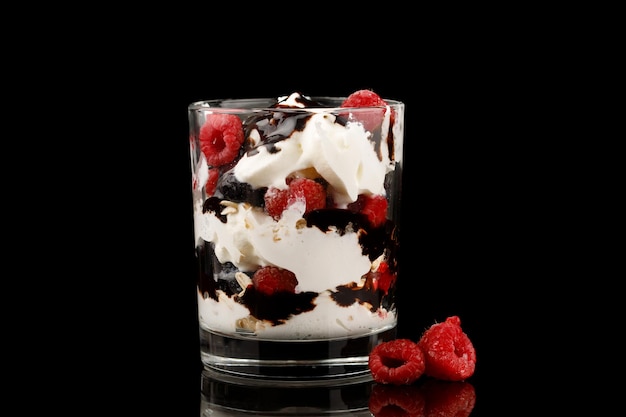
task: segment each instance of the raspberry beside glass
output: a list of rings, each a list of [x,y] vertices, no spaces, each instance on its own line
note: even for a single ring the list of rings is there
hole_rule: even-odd
[[[198,262],[198,308],[201,342],[201,356],[205,366],[227,373],[284,380],[304,380],[368,374],[368,354],[376,344],[395,338],[397,318],[395,290],[399,269],[398,259],[404,104],[383,99],[371,91],[361,90],[346,98],[319,97],[313,98],[297,93],[275,99],[215,100],[193,103],[189,106],[190,142],[196,251]]]

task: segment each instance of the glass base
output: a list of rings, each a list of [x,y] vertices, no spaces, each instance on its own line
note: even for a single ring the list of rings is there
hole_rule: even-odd
[[[373,348],[381,342],[396,338],[396,327],[391,327],[365,336],[327,340],[302,340],[280,341],[257,340],[250,338],[234,338],[200,328],[201,359],[205,368],[229,376],[252,378],[261,383],[268,382],[274,385],[291,386],[325,384],[330,380],[360,378],[367,379],[370,375],[368,364],[369,354]]]
[[[233,376],[209,369],[205,369],[202,374],[201,393],[201,417],[217,416],[283,415],[294,416],[345,415],[371,417],[369,410],[369,398],[375,383],[369,378],[350,378],[338,380],[328,384],[311,386],[298,386],[294,385],[278,388],[273,384],[263,384],[262,380]]]

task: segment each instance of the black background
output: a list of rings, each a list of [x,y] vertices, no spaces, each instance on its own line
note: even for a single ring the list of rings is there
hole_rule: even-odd
[[[87,339],[99,362],[90,378],[101,382],[93,385],[94,394],[114,399],[129,412],[166,410],[180,416],[197,415],[200,367],[196,310],[187,107],[192,101],[217,98],[274,97],[297,91],[314,96],[346,96],[359,89],[369,88],[384,97],[406,103],[401,274],[399,285],[399,336],[417,340],[427,326],[457,314],[479,357],[472,381],[477,391],[476,416],[503,411],[504,398],[517,397],[520,391],[509,388],[523,371],[527,358],[515,350],[525,341],[534,303],[526,298],[533,286],[536,258],[544,255],[526,243],[533,227],[533,213],[541,202],[527,184],[534,167],[527,160],[527,111],[519,101],[528,94],[529,82],[519,64],[498,45],[482,45],[460,38],[435,46],[426,41],[411,46],[389,35],[382,47],[349,36],[327,42],[311,39],[287,43],[271,36],[257,36],[240,42],[194,32],[176,33],[169,31],[134,37],[112,63],[106,58],[88,64],[102,67],[89,82],[89,94],[74,106],[88,109],[88,133],[98,139],[84,146],[94,154],[94,163],[80,168],[97,192],[90,192],[83,205],[93,209],[101,223],[101,237],[78,241],[72,257],[97,263],[85,272],[85,287],[93,298],[81,300],[82,311],[89,311],[89,324],[98,330],[77,333]],[[111,383],[100,377],[102,373],[114,375]],[[522,401],[515,398],[507,401],[519,405]],[[90,212],[84,222],[94,220]]]
[[[409,67],[389,60],[385,70],[347,68],[334,74],[329,67],[322,76],[275,69],[260,71],[251,64],[243,65],[242,74],[232,75],[229,68],[214,69],[217,64],[190,66],[188,75],[155,86],[159,92],[149,114],[142,108],[142,122],[150,126],[140,140],[151,149],[139,162],[150,169],[135,180],[147,187],[135,207],[138,222],[148,222],[138,228],[144,247],[136,258],[132,246],[130,256],[138,268],[132,279],[139,279],[146,310],[134,318],[133,341],[140,332],[137,359],[150,375],[164,375],[159,390],[174,404],[194,405],[199,369],[190,195],[186,108],[190,102],[199,99],[274,96],[300,91],[305,94],[346,96],[357,89],[371,88],[385,98],[398,99],[406,104],[401,275],[399,283],[399,336],[417,340],[426,327],[451,315],[458,315],[477,352],[477,368],[472,380],[477,390],[477,415],[496,405],[494,397],[502,400],[501,385],[502,359],[510,360],[504,352],[511,352],[506,334],[515,334],[515,322],[504,318],[521,295],[516,285],[524,285],[524,267],[514,233],[522,227],[518,213],[516,173],[510,171],[513,149],[504,143],[516,134],[508,127],[503,130],[503,115],[495,81],[479,72],[473,78],[460,66],[433,68],[418,75]]]

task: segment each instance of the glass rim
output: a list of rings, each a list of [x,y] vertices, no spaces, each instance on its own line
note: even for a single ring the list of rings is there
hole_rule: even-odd
[[[387,104],[387,106],[379,106],[340,107],[340,104],[348,97],[338,96],[306,96],[307,99],[322,103],[337,103],[337,105],[329,105],[298,107],[272,107],[272,104],[276,104],[282,99],[289,96],[280,96],[276,97],[261,97],[239,98],[230,98],[199,100],[191,102],[188,106],[188,111],[208,110],[222,112],[236,112],[277,111],[291,112],[336,111],[344,112],[347,110],[360,112],[369,109],[379,109],[389,107],[396,108],[404,106],[404,102],[393,99],[382,98]]]

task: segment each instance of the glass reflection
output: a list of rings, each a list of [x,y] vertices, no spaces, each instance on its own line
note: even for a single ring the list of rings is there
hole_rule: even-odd
[[[361,377],[332,382],[312,382],[302,383],[253,380],[220,374],[205,369],[202,374],[201,385],[200,417],[234,417],[262,415],[293,416],[314,416],[345,415],[357,417],[419,416],[458,417],[469,417],[475,407],[476,393],[470,382],[450,382],[425,378],[411,385],[399,386],[378,384],[370,379]]]

